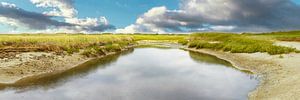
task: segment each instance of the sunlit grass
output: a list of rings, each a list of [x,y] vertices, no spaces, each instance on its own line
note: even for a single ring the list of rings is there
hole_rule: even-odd
[[[256,34],[249,35],[251,34],[248,35],[255,38],[265,39],[266,40],[281,41],[293,41],[300,42],[300,31],[288,31],[286,32],[276,32],[266,33],[260,34],[262,33]]]
[[[83,50],[82,55],[92,56],[105,54],[110,52],[119,51],[123,48],[127,46],[132,45],[137,41],[144,40],[152,40],[167,41],[171,41],[178,42],[179,40],[183,40],[189,35],[137,35],[119,34],[115,35],[109,34],[88,34],[90,35],[84,34],[23,34],[11,35],[5,34],[7,35],[0,35],[0,48],[3,49],[9,49],[7,50],[19,48],[31,50],[35,51],[52,52],[62,53],[65,52],[69,54]]]
[[[228,51],[234,53],[247,53],[264,52],[268,53],[272,55],[279,54],[284,54],[294,52],[300,52],[293,48],[273,45],[273,41],[264,39],[266,37],[260,37],[257,35],[247,35],[224,33],[203,33],[201,34],[192,34],[190,40],[189,45],[187,45],[191,48],[195,48],[200,49],[204,48],[216,50]],[[271,37],[268,38],[272,38],[276,39],[277,38]]]
[[[141,40],[150,40],[168,42],[176,42],[185,45],[187,45],[191,48],[196,48],[200,49],[204,48],[216,50],[228,51],[234,53],[245,53],[266,52],[270,54],[282,54],[294,52],[300,52],[293,48],[273,45],[273,41],[298,41],[300,38],[300,31],[293,31],[291,32],[276,32],[265,34],[246,34],[214,33],[197,33],[189,35],[169,34],[164,34],[160,35],[156,34],[92,34],[86,35],[88,34],[34,34],[0,35],[0,50],[6,49],[7,50],[17,48],[26,49],[35,49],[34,51],[58,52],[59,53],[66,52],[70,54],[81,51],[83,50],[82,54],[89,56],[94,56],[100,54],[104,54],[109,52],[118,51],[127,46],[132,45]]]
[[[23,35],[0,35],[0,46],[3,48],[29,48],[27,49],[33,48],[37,48],[41,51],[48,51],[61,52],[65,51],[68,53],[78,52],[81,49],[85,49],[93,47],[98,47],[111,48],[110,44],[111,45],[116,44],[121,47],[122,46],[129,45],[129,44],[134,42],[133,37],[131,36],[125,36],[105,35],[77,35],[57,34],[53,35],[45,34],[27,35],[21,34]]]

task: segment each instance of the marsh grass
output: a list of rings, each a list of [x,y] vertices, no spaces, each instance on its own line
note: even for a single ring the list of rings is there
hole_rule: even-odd
[[[183,40],[189,35],[160,35],[140,34],[136,35],[120,34],[114,34],[116,35],[108,34],[88,34],[90,35],[84,34],[4,34],[0,36],[0,52],[7,51],[14,51],[18,50],[23,49],[23,51],[32,51],[37,52],[35,51],[48,52],[55,52],[59,54],[65,53],[70,54],[77,52],[81,52],[81,54],[88,56],[93,56],[102,55],[106,54],[110,52],[116,52],[120,51],[127,46],[132,45],[136,43],[136,41],[145,40],[152,40],[167,41],[178,42],[179,40]]]
[[[174,42],[186,45],[191,48],[197,48],[199,49],[204,48],[216,50],[228,51],[234,53],[245,53],[266,52],[273,55],[278,54],[282,54],[294,52],[300,52],[294,48],[273,45],[273,41],[281,40],[292,41],[298,41],[300,38],[300,31],[293,31],[291,32],[278,32],[262,34],[241,34],[219,33],[197,33],[189,35],[164,34],[160,35],[156,34],[105,34],[88,34],[90,35],[82,34],[22,34],[12,35],[6,34],[0,35],[0,52],[7,51],[17,51],[13,49],[16,49],[26,51],[34,51],[51,52],[73,54],[71,53],[83,51],[82,54],[88,56],[94,56],[101,55],[105,54],[109,52],[114,52],[122,50],[124,47],[135,44],[137,41],[146,40],[150,40],[168,42]]]
[[[163,40],[174,41],[179,42],[177,41],[187,39],[185,38],[189,35],[180,35],[172,34],[168,35],[168,34],[157,35],[153,35],[147,34],[149,35],[141,34],[139,35],[131,35],[129,36],[133,36],[136,41],[143,40]]]
[[[256,38],[265,39],[277,41],[289,41],[300,42],[300,31],[288,31],[284,32],[275,32],[267,33],[251,34],[247,34],[250,36]]]
[[[68,34],[37,34],[33,35],[23,34],[21,35],[0,35],[0,46],[3,50],[3,48],[8,49],[25,48],[31,49],[36,48],[40,51],[53,51],[59,53],[64,52],[68,52],[66,53],[71,54],[75,52],[78,52],[83,49],[84,50],[88,50],[86,51],[93,52],[99,50],[99,47],[101,47],[107,51],[117,51],[121,48],[130,44],[134,43],[133,37],[131,36],[127,36],[105,35],[90,35],[78,34],[74,35]]]
[[[247,53],[264,52],[268,53],[272,55],[280,54],[284,54],[294,52],[300,52],[293,48],[273,45],[273,42],[269,40],[265,40],[257,38],[254,38],[248,35],[235,34],[225,33],[196,33],[191,35],[190,41],[188,46],[191,48],[195,48],[200,49],[204,48],[216,50],[228,51],[234,53]]]

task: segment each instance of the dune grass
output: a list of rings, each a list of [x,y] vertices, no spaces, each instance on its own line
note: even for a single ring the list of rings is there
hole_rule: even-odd
[[[264,52],[268,53],[272,55],[279,54],[284,54],[294,52],[300,52],[293,48],[273,45],[273,41],[269,40],[266,40],[264,36],[264,38],[258,38],[257,39],[258,35],[240,34],[220,33],[196,33],[191,35],[189,45],[187,45],[191,48],[195,48],[200,49],[204,48],[216,50],[228,51],[234,53],[247,53]]]

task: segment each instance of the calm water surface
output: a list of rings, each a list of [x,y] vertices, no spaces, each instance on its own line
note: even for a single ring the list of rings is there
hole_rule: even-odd
[[[77,68],[61,74],[45,78],[42,78],[36,81],[24,83],[23,85],[8,87],[4,87],[0,92],[0,100],[243,100],[247,99],[247,94],[254,89],[258,82],[253,76],[230,67],[230,64],[224,61],[211,56],[197,53],[189,52],[177,49],[138,48],[133,51],[108,57],[104,59],[99,59],[85,64]]]

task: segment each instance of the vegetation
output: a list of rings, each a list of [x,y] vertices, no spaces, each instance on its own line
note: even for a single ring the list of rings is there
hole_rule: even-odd
[[[290,32],[277,32],[261,34],[255,34],[245,33],[241,34],[219,33],[197,33],[189,35],[177,34],[164,34],[160,35],[156,34],[113,34],[109,33],[101,34],[89,34],[89,35],[80,33],[78,34],[24,34],[12,35],[6,34],[0,35],[0,52],[11,51],[28,51],[55,52],[59,54],[63,53],[70,54],[77,52],[81,52],[81,54],[88,56],[96,56],[106,54],[112,52],[120,51],[127,46],[132,45],[141,40],[151,40],[169,42],[177,42],[184,45],[188,45],[188,47],[200,49],[204,48],[216,50],[228,51],[234,53],[245,53],[266,52],[273,55],[276,54],[283,54],[293,52],[300,52],[293,48],[273,45],[273,41],[300,41],[300,31],[292,31]]]
[[[104,35],[91,35],[77,34],[73,35],[63,34],[57,34],[53,35],[47,34],[38,34],[32,35],[26,34],[23,34],[19,35],[0,35],[0,43],[1,51],[13,51],[18,48],[21,49],[29,51],[50,51],[54,52],[61,53],[65,52],[71,54],[75,52],[79,52],[80,50],[84,50],[84,55],[88,52],[92,52],[92,55],[100,53],[105,53],[109,51],[119,50],[119,49],[123,47],[134,43],[133,37],[131,36],[126,36]]]
[[[169,35],[165,34],[161,35],[150,35],[152,34],[144,35],[146,34],[142,35],[143,34],[139,35],[130,35],[133,36],[136,41],[143,40],[163,40],[174,41],[178,42],[176,41],[181,40],[187,39],[185,38],[189,35]]]
[[[249,53],[262,52],[266,52],[272,55],[279,54],[283,54],[293,52],[300,52],[293,48],[273,45],[273,41],[267,40],[263,36],[259,38],[256,38],[260,36],[259,35],[241,34],[219,33],[196,33],[191,35],[189,45],[187,45],[191,48],[195,48],[199,49],[204,48],[216,50],[228,51],[234,53]]]
[[[256,34],[248,35],[253,37],[255,38],[259,38],[261,39],[272,40],[287,41],[291,41],[300,42],[300,31],[289,31],[285,32],[276,32],[266,33],[260,34]]]
[[[180,39],[182,40],[188,35],[144,35],[140,34],[136,35],[130,35],[122,34],[114,35],[106,33],[104,34],[88,34],[90,35],[82,34],[65,34],[62,33],[58,34],[8,34],[0,35],[0,52],[23,51],[30,52],[28,51],[43,52],[55,52],[59,54],[65,53],[70,54],[82,51],[81,54],[88,56],[96,56],[106,54],[110,52],[120,51],[127,46],[132,45],[137,41],[142,40],[159,40],[176,41]]]

